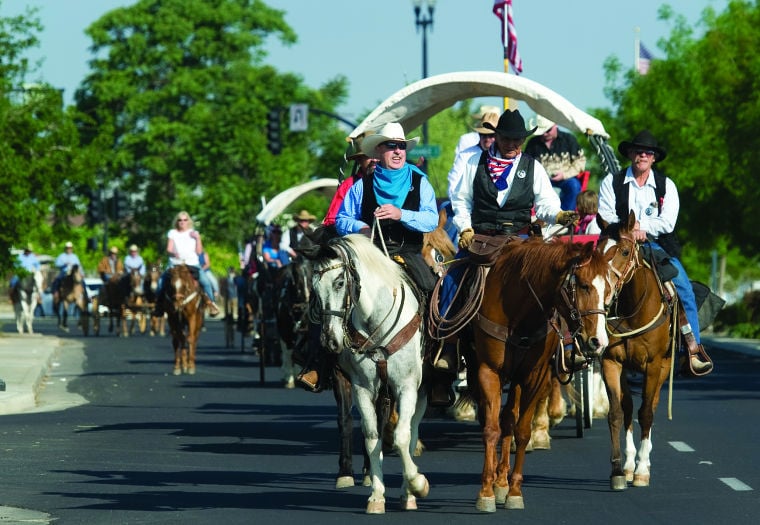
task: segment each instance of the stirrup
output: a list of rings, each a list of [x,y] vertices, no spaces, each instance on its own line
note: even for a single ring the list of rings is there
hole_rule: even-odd
[[[702,344],[698,344],[695,349],[689,349],[687,360],[687,373],[695,377],[699,377],[707,375],[713,371],[714,367],[712,359],[707,354]],[[704,368],[700,370],[695,369],[695,360]]]

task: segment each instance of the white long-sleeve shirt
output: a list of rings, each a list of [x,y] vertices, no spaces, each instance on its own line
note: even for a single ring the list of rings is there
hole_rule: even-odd
[[[456,188],[451,193],[451,203],[455,214],[453,221],[459,232],[472,227],[471,217],[473,196],[473,183],[481,155],[473,155],[468,161]],[[540,163],[534,160],[534,172],[533,189],[535,198],[534,205],[537,218],[549,224],[555,223],[557,214],[562,210],[559,197],[553,188],[548,175]],[[522,154],[514,159],[513,167],[507,177],[507,189],[499,191],[496,199],[499,206],[503,206],[509,196]]]
[[[655,237],[674,231],[680,207],[680,202],[677,188],[671,179],[666,177],[666,191],[661,212],[658,216],[658,206],[656,194],[656,187],[653,169],[642,187],[636,183],[631,166],[626,171],[623,184],[628,187],[629,197],[629,210],[634,211],[636,218],[639,222],[640,228]],[[603,219],[609,223],[618,223],[619,219],[616,210],[616,198],[612,183],[613,175],[609,173],[601,183],[599,193],[599,213]]]

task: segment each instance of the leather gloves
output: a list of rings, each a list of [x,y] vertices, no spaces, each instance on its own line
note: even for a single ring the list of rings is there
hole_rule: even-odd
[[[577,224],[579,220],[579,215],[577,212],[569,210],[563,210],[558,213],[555,222],[562,225]]]
[[[473,242],[474,232],[472,228],[467,228],[460,233],[458,245],[460,249],[468,249]]]

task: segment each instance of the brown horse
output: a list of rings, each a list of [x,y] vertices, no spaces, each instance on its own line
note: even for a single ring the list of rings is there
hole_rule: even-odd
[[[479,392],[479,404],[485,449],[481,488],[475,508],[484,512],[495,512],[496,502],[504,502],[507,508],[523,508],[522,483],[525,454],[531,433],[531,425],[537,401],[548,392],[552,354],[562,349],[558,314],[562,316],[584,353],[599,354],[608,343],[604,318],[604,299],[609,296],[608,263],[611,257],[594,249],[593,243],[579,244],[553,242],[548,244],[538,237],[525,240],[514,240],[506,244],[486,277],[481,307],[473,323],[474,348]],[[513,434],[516,442],[515,466],[507,481],[510,467],[509,452]],[[507,380],[510,384],[507,403],[501,412],[502,389]],[[501,440],[501,458],[498,459],[498,441]]]
[[[79,318],[78,324],[82,329],[84,335],[87,336],[89,332],[89,322],[88,299],[83,277],[79,269],[78,265],[74,265],[70,270],[68,274],[63,277],[57,294],[54,298],[54,310],[58,318],[58,327],[64,331],[68,332],[67,320],[70,306],[75,305]]]
[[[612,471],[610,482],[612,490],[625,490],[628,482],[633,482],[633,486],[649,486],[650,477],[651,429],[662,386],[673,366],[673,354],[677,340],[677,302],[675,291],[662,285],[654,269],[647,264],[637,264],[610,308],[608,319],[610,344],[602,359],[602,372],[609,399],[608,425],[610,430]],[[643,377],[641,406],[638,411],[638,420],[641,432],[638,456],[633,440],[633,399],[627,380],[626,371],[640,372]],[[608,244],[623,243],[633,244],[632,232],[636,217],[631,213],[627,224],[621,224],[618,232],[611,232],[615,239],[609,239]],[[625,428],[626,456],[623,463],[620,441],[620,432]]]
[[[195,374],[195,361],[197,344],[203,321],[204,298],[200,286],[189,269],[186,265],[179,265],[170,269],[164,287],[167,298],[166,310],[170,328],[175,356],[173,374],[178,376],[182,373]]]
[[[145,275],[143,285],[145,306],[148,311],[152,311],[155,307],[157,299],[158,284],[161,276],[161,266],[156,263],[148,266],[148,270]],[[166,332],[165,327],[165,315],[159,317],[155,316],[150,316],[150,336],[160,335],[164,336]]]
[[[124,298],[121,307],[121,317],[122,327],[121,334],[125,337],[132,335],[137,327],[139,333],[144,334],[147,327],[147,320],[150,316],[150,309],[145,298],[145,293],[144,278],[140,273],[139,269],[133,268],[121,278],[120,285]]]

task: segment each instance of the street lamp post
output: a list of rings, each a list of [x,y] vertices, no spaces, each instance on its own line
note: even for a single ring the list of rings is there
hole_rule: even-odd
[[[432,31],[435,0],[413,0],[416,27],[418,32],[422,28],[422,79],[427,78],[428,74],[427,67],[427,31],[429,27]],[[427,122],[422,123],[422,138],[423,144],[428,145],[428,131]],[[426,8],[427,13],[423,15],[423,3]]]

